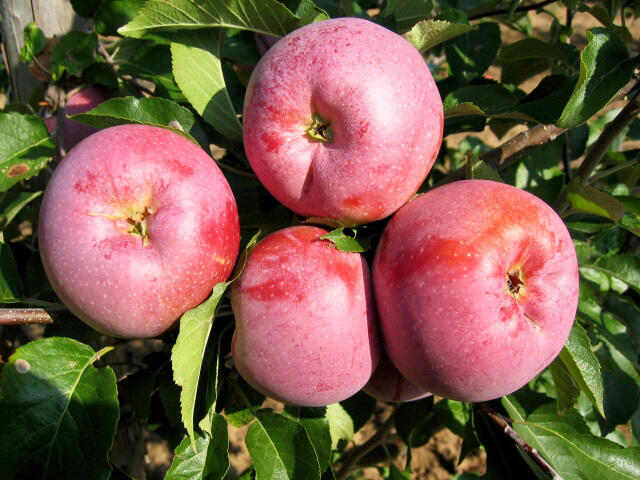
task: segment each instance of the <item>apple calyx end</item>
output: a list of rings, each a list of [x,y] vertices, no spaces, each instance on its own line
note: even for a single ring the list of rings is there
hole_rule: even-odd
[[[310,140],[322,143],[330,143],[333,139],[333,132],[330,123],[318,114],[314,114],[311,122],[308,127],[306,131],[307,136]]]
[[[134,212],[134,213],[126,218],[126,220],[130,227],[126,233],[140,237],[142,240],[143,246],[148,246],[150,243],[147,218],[154,213],[146,205],[143,210]]]
[[[519,268],[513,268],[508,270],[505,275],[506,279],[505,286],[506,291],[517,301],[524,293],[525,284],[523,278],[522,270],[518,267]]]

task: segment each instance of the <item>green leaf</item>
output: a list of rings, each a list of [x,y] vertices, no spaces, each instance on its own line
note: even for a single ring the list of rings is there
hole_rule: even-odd
[[[551,373],[556,391],[558,410],[558,414],[561,416],[574,406],[580,394],[580,388],[563,362],[557,357],[548,367]]]
[[[465,427],[470,418],[469,404],[448,399],[442,399],[433,405],[433,412],[438,422],[444,425],[457,435],[464,438],[465,434]]]
[[[322,239],[329,240],[338,250],[348,252],[366,252],[370,247],[370,242],[368,238],[358,237],[358,230],[351,228],[337,228],[319,238]]]
[[[342,440],[348,442],[352,440],[354,435],[354,424],[352,419],[345,409],[338,403],[327,405],[326,410],[326,417],[329,423],[332,446],[332,450],[338,448],[338,443]]]
[[[309,480],[320,479],[321,472],[313,446],[304,427],[300,424],[268,409],[256,412],[256,420],[249,429],[246,436],[245,442],[254,463],[257,480]]]
[[[306,408],[286,405],[283,415],[301,424],[305,429],[314,448],[319,465],[320,471],[324,472],[329,465],[331,458],[331,446],[332,442],[331,437],[328,419],[326,417],[326,408]]]
[[[567,198],[572,208],[577,211],[588,213],[608,218],[614,221],[619,221],[622,217],[624,213],[624,206],[614,197],[593,187],[581,184],[578,180],[574,180],[569,185],[567,189]]]
[[[504,183],[504,181],[500,176],[497,171],[484,162],[475,154],[468,150],[467,155],[467,160],[465,166],[466,179],[478,179],[491,180]]]
[[[419,447],[427,443],[433,431],[434,426],[431,420],[433,404],[434,403],[433,396],[428,397],[420,400],[410,402],[402,403],[397,407],[395,414],[394,423],[398,434],[409,448],[414,448]]]
[[[55,153],[55,146],[51,139],[42,119],[38,117],[16,113],[0,113],[0,156],[0,192],[8,190],[11,186],[24,179],[30,178],[39,172],[53,157]]]
[[[213,418],[212,427],[212,437],[196,433],[195,438],[196,451],[192,447],[190,439],[187,435],[176,449],[173,461],[165,476],[165,480],[222,480],[229,469],[229,443],[226,420],[221,415],[217,415]]]
[[[195,450],[194,415],[197,392],[203,358],[213,323],[216,308],[231,281],[218,283],[214,286],[212,295],[202,304],[187,312],[181,317],[178,337],[172,351],[171,357],[174,375],[174,380],[182,389],[180,398],[183,423],[192,441]]]
[[[69,116],[69,118],[82,122],[97,128],[105,128],[117,125],[128,124],[140,124],[158,126],[172,131],[198,144],[191,133],[198,135],[197,125],[193,114],[188,110],[169,100],[158,98],[143,98],[127,97],[107,100],[88,112]],[[176,121],[183,130],[177,128]]]
[[[595,28],[587,31],[588,43],[580,55],[580,72],[578,81],[574,90],[557,123],[558,126],[569,128],[578,126],[586,121],[594,115],[614,98],[620,89],[628,83],[636,66],[640,64],[640,55],[630,58],[624,44],[615,34],[604,28]]]
[[[240,377],[230,385],[228,381],[226,387],[232,387],[222,391],[227,394],[224,395],[221,402],[224,406],[225,415],[229,423],[234,426],[239,428],[247,424],[253,420],[254,416],[253,412],[259,409],[265,399],[265,396],[253,389]]]
[[[542,79],[535,89],[522,99],[517,107],[517,111],[539,122],[547,124],[551,124],[555,123],[562,113],[563,109],[571,95],[577,80],[577,76],[569,77],[561,75],[551,75]]]
[[[387,0],[385,10],[381,13],[381,17],[386,17],[393,18],[395,24],[393,30],[399,33],[405,32],[412,28],[416,23],[429,17],[432,7],[432,0]]]
[[[19,473],[19,478],[63,478],[71,480],[106,480],[111,475],[107,455],[112,445],[119,413],[115,373],[109,367],[99,370],[92,364],[113,347],[108,347],[96,353],[89,347],[71,339],[54,337],[33,341],[19,348],[2,370],[0,408],[4,424],[0,432],[0,478],[15,478]]]
[[[154,92],[157,96],[169,98],[177,102],[185,102],[186,100],[176,83],[173,76],[170,48],[169,44],[159,44],[149,40],[142,40],[130,38],[124,38],[118,44],[119,48],[113,53],[112,58],[119,67],[118,74],[144,79],[153,82],[156,86]]]
[[[9,192],[0,202],[0,230],[4,230],[7,226],[24,207],[36,198],[42,195],[43,191],[32,192],[20,191],[18,192]]]
[[[79,15],[88,18],[92,18],[95,13],[101,4],[103,0],[69,0],[72,6],[74,11]]]
[[[220,56],[220,50],[224,36],[224,32],[213,32],[203,31],[182,32],[171,45],[171,51],[174,77],[182,92],[198,113],[211,125],[228,138],[238,141],[242,141],[242,127],[235,111],[225,83]]]
[[[458,23],[454,23],[442,20],[424,20],[415,24],[411,30],[402,36],[420,51],[424,52],[444,42],[473,29],[474,27],[468,24]]]
[[[493,61],[500,45],[500,30],[498,24],[494,22],[487,22],[477,25],[477,30],[473,30],[448,41],[445,45],[445,52],[449,67],[453,75],[459,82],[466,83],[481,75],[486,71]]]
[[[46,43],[46,39],[42,31],[36,26],[35,22],[31,22],[24,27],[24,44],[20,51],[20,59],[24,62],[32,62],[38,54],[42,52]]]
[[[354,395],[340,402],[340,406],[345,410],[347,414],[351,419],[353,426],[353,431],[356,432],[365,425],[374,413],[376,409],[377,403],[376,399],[361,390]]]
[[[590,342],[586,332],[578,323],[574,323],[568,339],[565,345],[559,354],[559,358],[580,388],[596,408],[599,413],[604,417],[603,396],[603,385],[599,362],[592,350]]]
[[[595,263],[589,266],[618,279],[627,284],[636,291],[640,293],[640,257],[632,254],[621,254],[617,255],[600,257]]]
[[[558,159],[562,156],[563,138],[559,137],[555,140],[542,145],[531,150],[516,163],[501,171],[501,175],[505,182],[527,191],[541,198],[548,203],[553,203],[564,188],[564,173],[558,166]]]
[[[558,417],[553,404],[544,405],[525,418],[513,396],[503,397],[502,402],[510,417],[515,420],[512,426],[523,438],[531,446],[541,453],[545,458],[563,478],[588,479],[628,480],[640,477],[640,447],[624,448],[614,442],[592,435],[580,414],[572,408],[562,418]]]
[[[79,75],[83,70],[91,65],[95,62],[95,50],[99,44],[96,33],[86,34],[77,30],[72,30],[60,38],[60,42],[56,43],[52,51],[51,58],[51,66],[50,70],[54,81],[60,80],[65,72],[71,75]]]
[[[283,36],[296,28],[299,20],[285,7],[280,3],[273,0],[150,0],[138,12],[133,20],[117,31],[122,35],[139,38],[150,32],[209,27],[237,28],[275,36]]]
[[[119,27],[124,25],[133,19],[136,13],[144,4],[146,0],[104,0],[93,16],[96,32],[102,35],[115,35]]]
[[[501,118],[517,118],[528,121],[533,120],[526,115],[517,112],[518,100],[517,96],[500,84],[491,84],[463,86],[446,95],[443,102],[444,113],[446,119],[467,115],[476,115],[491,116]]]
[[[18,271],[17,264],[13,255],[11,248],[3,242],[0,242],[0,303],[18,303],[23,295],[23,290],[22,281]]]
[[[549,43],[536,38],[530,37],[507,45],[500,50],[497,57],[500,62],[506,63],[516,61],[540,58],[549,58],[567,64],[568,60],[561,50]]]
[[[407,471],[402,471],[397,468],[391,461],[390,466],[389,476],[385,478],[392,480],[411,480],[411,472]]]

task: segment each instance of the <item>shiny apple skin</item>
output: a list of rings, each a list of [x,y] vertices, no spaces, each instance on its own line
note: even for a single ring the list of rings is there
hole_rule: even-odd
[[[167,330],[187,310],[198,305],[210,294],[214,285],[227,279],[233,268],[239,247],[239,223],[236,203],[228,183],[212,159],[199,147],[185,138],[163,128],[140,125],[123,125],[105,129],[86,138],[67,154],[56,169],[46,189],[40,213],[39,226],[40,251],[47,276],[60,299],[75,315],[100,332],[123,338],[156,336]],[[127,232],[133,227],[126,219],[146,210],[147,243],[141,237]]]
[[[362,224],[387,217],[410,199],[423,182],[434,162],[442,140],[443,114],[441,98],[425,61],[417,50],[402,37],[370,21],[354,18],[339,18],[309,24],[287,35],[269,49],[253,71],[245,97],[243,121],[245,150],[253,170],[271,194],[291,210],[303,216],[330,218],[344,224]],[[326,142],[311,139],[307,132],[316,114],[330,124],[333,139]]]
[[[577,308],[579,282],[576,254],[571,238],[563,222],[549,206],[537,197],[509,185],[483,180],[470,180],[452,183],[435,189],[410,202],[397,212],[386,227],[376,252],[373,267],[374,290],[379,314],[381,330],[388,353],[395,366],[411,382],[435,394],[456,400],[477,402],[497,398],[519,389],[547,366],[561,350],[572,326]]]
[[[369,268],[362,254],[338,251],[329,241],[320,239],[327,231],[321,228],[309,226],[296,226],[277,231],[264,238],[251,253],[242,275],[232,286],[231,301],[237,325],[231,346],[234,364],[242,377],[257,390],[266,395],[289,404],[301,406],[322,406],[341,401],[353,395],[367,383],[378,362],[379,348],[374,305],[371,289]]]

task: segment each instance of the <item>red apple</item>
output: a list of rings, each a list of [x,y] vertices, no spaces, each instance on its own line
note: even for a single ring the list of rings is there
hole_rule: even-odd
[[[408,381],[394,366],[386,354],[382,351],[378,365],[370,380],[363,389],[365,392],[377,399],[389,402],[405,402],[417,400],[432,394]]]
[[[373,269],[374,288],[382,333],[389,356],[400,372],[414,384],[437,395],[461,401],[484,401],[508,394],[523,386],[550,363],[563,347],[573,323],[578,301],[578,268],[575,250],[569,234],[561,219],[549,206],[535,196],[511,186],[491,181],[472,180],[457,182],[432,190],[401,208],[387,225],[377,249]]]
[[[313,23],[292,32],[269,49],[253,71],[244,102],[244,145],[251,166],[262,183],[281,203],[300,215],[331,218],[345,224],[365,223],[386,217],[410,199],[425,179],[437,155],[442,138],[443,118],[442,102],[426,63],[418,51],[400,36],[370,21],[354,18],[340,18]]]
[[[63,117],[61,129],[64,147],[67,152],[83,139],[96,132],[96,128],[68,118],[67,115],[73,115],[87,112],[112,97],[106,91],[98,87],[91,86],[86,87],[74,94],[68,99],[63,111]]]
[[[239,248],[239,222],[236,204],[229,186],[213,160],[198,146],[171,131],[157,127],[138,125],[122,125],[103,130],[82,141],[61,161],[47,187],[40,212],[39,229],[40,252],[48,278],[59,297],[72,312],[98,331],[120,337],[152,337],[164,332],[187,310],[201,303],[211,292],[213,286],[230,276]]]
[[[231,300],[237,323],[232,343],[232,355],[237,370],[248,383],[261,393],[289,404],[304,406],[323,406],[343,400],[356,393],[367,383],[378,361],[379,350],[368,266],[362,254],[341,252],[319,237],[327,233],[325,229],[309,226],[297,226],[275,232],[266,237],[252,251],[242,276],[232,285]]]

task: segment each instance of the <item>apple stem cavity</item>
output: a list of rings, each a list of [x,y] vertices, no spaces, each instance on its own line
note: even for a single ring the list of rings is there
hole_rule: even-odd
[[[123,233],[136,236],[142,239],[143,246],[148,246],[150,243],[147,218],[155,212],[151,210],[146,205],[141,211],[135,211],[129,215],[116,215],[101,213],[89,212],[88,215],[91,216],[103,217],[111,220],[120,221],[124,220],[130,227],[126,230],[118,229]]]
[[[306,131],[307,135],[311,140],[323,143],[330,143],[333,139],[333,132],[330,123],[318,114],[313,114],[312,121]]]
[[[520,297],[524,288],[524,283],[522,279],[522,273],[520,269],[512,269],[506,273],[506,289],[511,296],[517,301]]]

